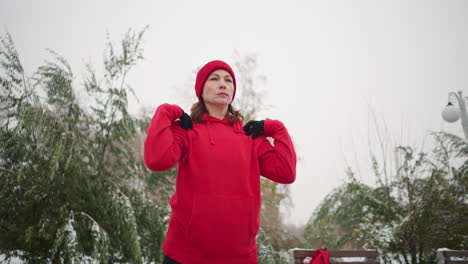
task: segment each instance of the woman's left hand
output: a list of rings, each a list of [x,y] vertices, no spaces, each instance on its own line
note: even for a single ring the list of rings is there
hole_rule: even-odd
[[[249,121],[243,128],[243,129],[248,137],[249,136],[252,135],[252,139],[255,139],[261,135],[264,131],[264,120],[257,121],[253,120]]]

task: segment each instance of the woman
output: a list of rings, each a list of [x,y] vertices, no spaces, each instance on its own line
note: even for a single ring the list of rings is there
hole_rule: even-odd
[[[163,263],[201,264],[240,264],[253,264],[258,263],[256,239],[260,223],[261,196],[260,191],[260,175],[279,183],[288,184],[294,182],[296,170],[296,156],[290,136],[282,123],[274,120],[250,121],[242,130],[242,115],[231,106],[236,93],[236,81],[234,73],[230,66],[222,61],[210,61],[198,71],[195,86],[195,90],[199,101],[192,106],[191,118],[177,105],[162,104],[158,107],[148,129],[144,147],[144,158],[146,166],[153,171],[164,171],[177,164],[176,190],[170,200],[171,212],[168,231],[162,248],[166,256]],[[265,138],[271,136],[274,140],[274,146]]]

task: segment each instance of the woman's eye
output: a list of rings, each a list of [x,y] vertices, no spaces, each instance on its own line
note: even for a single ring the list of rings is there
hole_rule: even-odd
[[[232,80],[230,79],[226,79],[227,82],[232,82]]]
[[[217,80],[217,78],[215,77],[211,77],[210,80]]]

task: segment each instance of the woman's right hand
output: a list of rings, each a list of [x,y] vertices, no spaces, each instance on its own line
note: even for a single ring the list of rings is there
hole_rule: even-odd
[[[190,129],[193,129],[193,126],[192,121],[190,117],[187,113],[183,112],[182,116],[180,117],[181,123],[182,130],[183,129],[187,131]]]
[[[179,106],[175,104],[171,104],[165,103],[157,107],[160,108],[165,112],[170,114],[170,119],[172,119],[172,121],[181,120],[180,124],[182,128],[183,129],[187,131],[190,129],[193,129],[192,121],[189,115],[183,111],[183,109]]]

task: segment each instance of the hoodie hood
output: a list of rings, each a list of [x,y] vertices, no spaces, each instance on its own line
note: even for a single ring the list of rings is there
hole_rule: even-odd
[[[243,129],[242,130],[243,125],[241,120],[239,119],[230,125],[229,121],[233,118],[233,115],[230,115],[222,119],[219,119],[206,113],[203,113],[201,117],[202,122],[206,123],[207,127],[208,134],[211,146],[216,144],[216,133],[213,132],[213,128],[214,124],[221,124],[232,127],[235,133],[239,134],[242,133]]]

